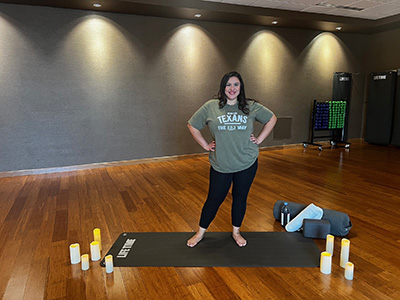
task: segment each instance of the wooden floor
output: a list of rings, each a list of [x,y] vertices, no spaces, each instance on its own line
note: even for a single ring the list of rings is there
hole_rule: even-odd
[[[345,280],[343,269],[339,266],[340,238],[335,238],[335,250],[331,275],[323,275],[318,268],[164,268],[151,267],[131,268],[115,268],[114,273],[108,274],[95,262],[88,271],[80,271],[80,265],[71,265],[69,261],[69,244],[80,243],[82,253],[88,253],[93,229],[99,227],[102,233],[103,248],[107,251],[121,232],[184,232],[196,230],[200,211],[207,191],[209,164],[206,156],[172,161],[40,175],[0,178],[0,294],[3,299],[223,299],[400,299],[400,149],[355,142],[349,150],[343,148],[331,149],[327,147],[321,152],[311,146],[305,150],[301,147],[261,151],[259,170],[249,196],[248,208],[242,231],[283,231],[271,212],[275,201],[282,199],[306,204],[313,203],[321,207],[347,212],[354,225],[348,237],[351,241],[350,259],[355,265],[354,281]],[[231,231],[229,195],[211,226],[209,231]],[[325,247],[324,240],[314,240],[322,251]]]

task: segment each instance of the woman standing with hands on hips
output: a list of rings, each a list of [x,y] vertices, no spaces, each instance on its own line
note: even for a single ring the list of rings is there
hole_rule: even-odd
[[[209,151],[210,171],[209,192],[201,213],[198,232],[186,242],[189,247],[194,247],[202,240],[207,229],[215,217],[220,206],[225,199],[232,184],[232,196],[233,200],[231,214],[233,228],[232,237],[240,248],[248,243],[240,233],[240,229],[246,210],[247,197],[258,167],[258,156],[259,152],[258,145],[264,141],[271,132],[277,120],[276,116],[267,108],[255,101],[246,98],[244,85],[241,75],[236,72],[230,72],[223,76],[217,98],[208,101],[195,112],[188,122],[188,127],[195,140],[207,151]],[[207,125],[213,138],[212,142],[208,143],[200,131]],[[262,123],[263,127],[257,138],[253,133],[255,121]]]

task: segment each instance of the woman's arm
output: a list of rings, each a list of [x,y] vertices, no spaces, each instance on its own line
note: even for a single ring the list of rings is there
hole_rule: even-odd
[[[254,143],[258,145],[262,143],[269,135],[274,127],[277,121],[277,118],[274,114],[271,119],[265,124],[264,125],[258,137],[257,138],[252,134],[250,138],[250,140]]]
[[[202,147],[207,151],[215,151],[215,141],[212,141],[212,142],[208,144],[207,142],[200,131],[189,124],[187,125],[192,135],[197,142]]]

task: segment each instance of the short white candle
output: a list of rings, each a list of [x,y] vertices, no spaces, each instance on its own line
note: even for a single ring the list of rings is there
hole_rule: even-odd
[[[112,255],[108,255],[105,257],[106,269],[106,273],[112,273],[113,271],[113,257]]]
[[[334,245],[334,236],[329,234],[326,237],[326,252],[330,253],[333,257]]]
[[[75,243],[70,245],[70,256],[71,264],[78,264],[80,261],[80,247],[78,243]]]
[[[91,255],[91,259],[92,261],[96,261],[100,260],[101,256],[100,255],[99,242],[95,241],[93,241],[90,245]]]
[[[340,262],[340,266],[343,268],[345,268],[345,264],[349,261],[349,254],[350,244],[350,240],[343,238],[341,242],[341,247]]]
[[[354,272],[354,264],[350,262],[347,262],[345,266],[345,278],[348,280],[353,280]]]
[[[83,254],[81,257],[81,269],[85,271],[89,269],[89,255],[87,254]]]
[[[322,252],[321,254],[320,261],[320,269],[321,273],[326,274],[330,274],[331,272],[332,259],[332,255],[330,253],[326,252]]]
[[[101,235],[100,229],[99,228],[95,228],[93,231],[94,239],[94,241],[98,241],[99,243],[99,247],[100,251],[102,250]]]

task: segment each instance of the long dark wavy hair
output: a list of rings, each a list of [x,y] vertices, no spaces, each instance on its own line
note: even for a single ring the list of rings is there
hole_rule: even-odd
[[[227,73],[226,73],[221,80],[220,84],[220,88],[218,93],[215,99],[219,99],[219,107],[220,109],[224,107],[225,106],[227,102],[227,98],[225,93],[225,89],[228,81],[231,77],[236,77],[239,79],[240,83],[240,92],[237,98],[238,102],[238,108],[245,114],[249,114],[248,102],[249,100],[254,101],[256,100],[246,98],[245,93],[245,89],[243,80],[241,76],[238,72],[234,71],[231,72]]]

